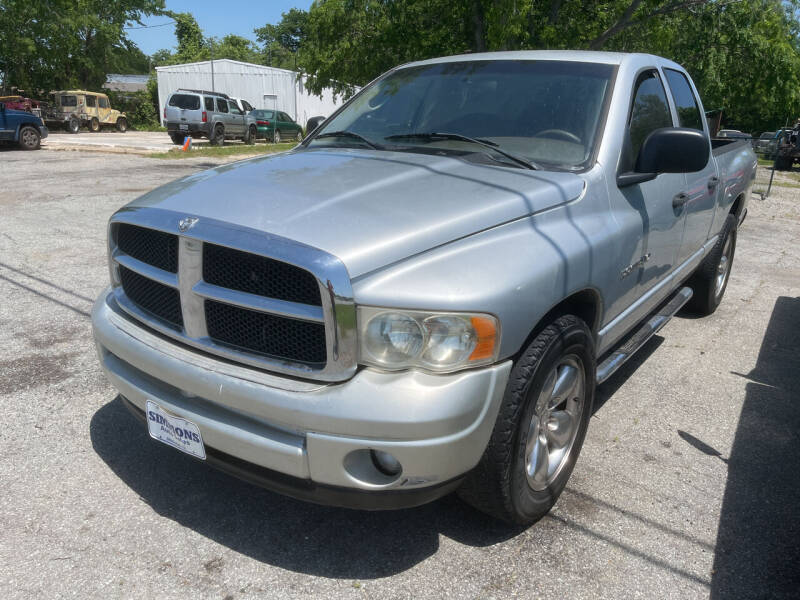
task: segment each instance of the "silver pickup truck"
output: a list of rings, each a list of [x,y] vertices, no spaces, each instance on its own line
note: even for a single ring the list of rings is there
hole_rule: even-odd
[[[511,522],[530,524],[550,510],[570,476],[587,431],[595,390],[681,307],[709,315],[720,303],[731,272],[737,229],[744,219],[757,162],[748,142],[710,139],[701,102],[689,76],[678,64],[651,55],[537,50],[457,56],[402,65],[372,82],[289,153],[251,159],[191,175],[152,191],[114,213],[109,224],[110,285],[93,308],[94,334],[103,368],[125,404],[146,423],[151,437],[238,476],[300,499],[366,510],[416,506],[455,490],[479,510]]]

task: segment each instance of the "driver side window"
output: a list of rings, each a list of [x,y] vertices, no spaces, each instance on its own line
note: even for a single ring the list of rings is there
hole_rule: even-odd
[[[652,70],[641,74],[638,78],[634,88],[633,100],[626,133],[625,148],[622,163],[622,172],[632,171],[644,141],[648,135],[657,129],[673,126],[665,90],[656,70]]]

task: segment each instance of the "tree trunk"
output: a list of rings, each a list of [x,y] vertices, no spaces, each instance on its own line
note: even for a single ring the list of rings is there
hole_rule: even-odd
[[[482,52],[486,51],[486,28],[484,6],[483,8],[482,0],[473,0],[472,6],[473,43],[472,48],[473,52]]]

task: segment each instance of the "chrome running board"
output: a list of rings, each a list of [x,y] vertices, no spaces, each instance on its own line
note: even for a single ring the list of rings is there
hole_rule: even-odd
[[[645,322],[618,348],[597,366],[596,378],[597,384],[603,383],[618,369],[656,333],[691,299],[693,292],[690,287],[683,287],[675,293],[669,301],[659,309]]]

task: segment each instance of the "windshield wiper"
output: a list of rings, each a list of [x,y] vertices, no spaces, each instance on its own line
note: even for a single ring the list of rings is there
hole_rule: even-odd
[[[346,137],[356,139],[374,149],[382,149],[382,147],[359,134],[351,131],[341,130],[338,131],[322,133],[314,137],[314,139],[318,139],[330,137]]]
[[[535,170],[541,170],[540,166],[534,162],[518,156],[505,150],[501,149],[497,143],[491,141],[478,138],[474,138],[455,133],[441,132],[430,132],[426,133],[395,134],[384,138],[385,140],[414,138],[431,139],[449,139],[467,142],[479,145],[485,147],[506,157],[518,164],[528,169]]]

